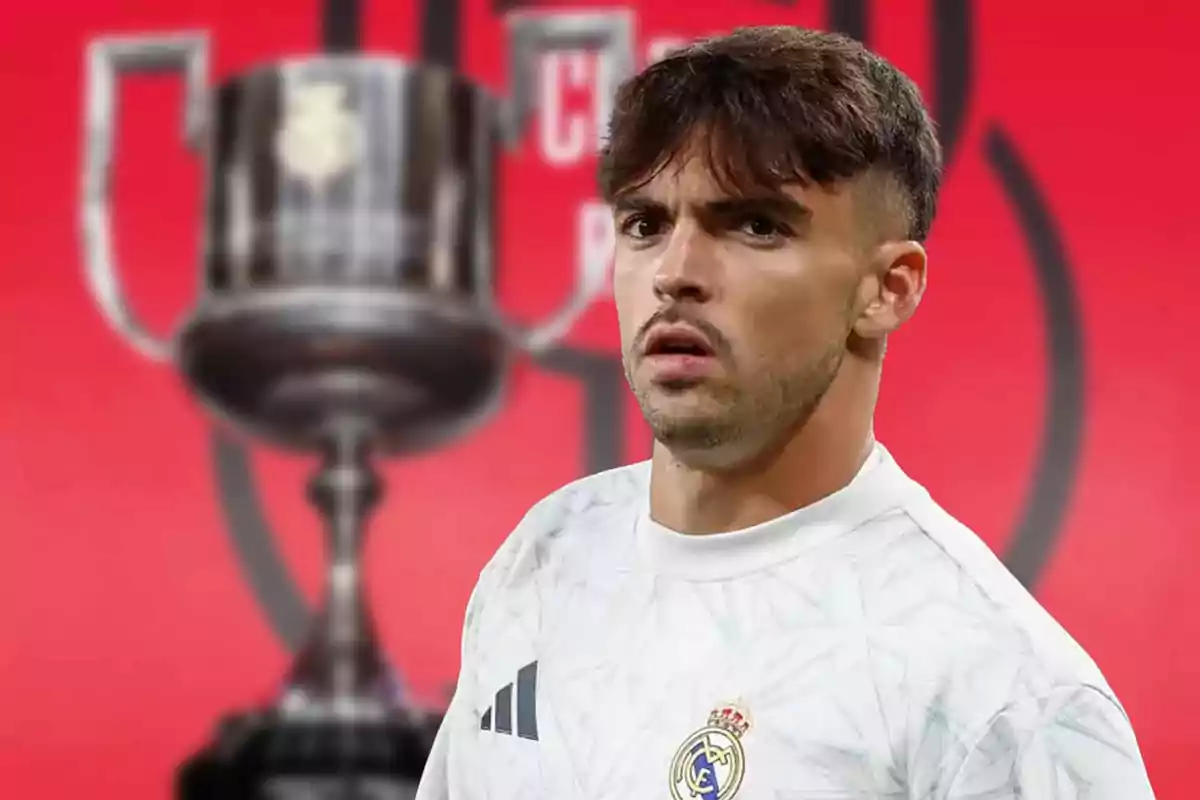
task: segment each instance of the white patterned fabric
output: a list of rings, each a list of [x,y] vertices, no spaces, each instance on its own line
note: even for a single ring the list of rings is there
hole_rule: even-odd
[[[850,486],[813,505],[746,531],[694,537],[665,529],[648,518],[648,462],[581,479],[535,505],[485,568],[467,609],[459,687],[428,763],[417,800],[637,799],[720,800],[875,798],[926,800],[1090,798],[1094,800],[1144,800],[1153,796],[1129,720],[1096,665],[972,532],[948,515],[879,446]]]

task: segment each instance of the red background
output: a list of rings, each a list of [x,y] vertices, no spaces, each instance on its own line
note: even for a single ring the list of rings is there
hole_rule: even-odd
[[[1002,125],[1036,177],[1061,228],[1084,326],[1086,397],[1082,462],[1051,560],[1035,588],[1038,597],[1099,662],[1132,716],[1159,798],[1189,798],[1189,758],[1200,752],[1200,580],[1200,521],[1190,501],[1200,477],[1200,382],[1193,342],[1198,117],[1192,49],[1200,11],[1181,0],[1122,5],[1020,1],[977,4],[975,78],[961,149],[948,174],[934,235],[929,295],[916,320],[892,343],[879,415],[879,434],[912,474],[1001,553],[1024,504],[1044,414],[1045,321],[1025,239],[982,154],[982,133]],[[4,796],[166,798],[175,764],[207,739],[218,713],[253,701],[278,678],[290,659],[244,581],[220,513],[209,449],[211,426],[170,370],[141,361],[103,322],[84,289],[77,229],[82,49],[89,36],[200,27],[211,32],[218,78],[264,59],[318,49],[321,22],[316,0],[128,0],[13,4],[0,11],[0,534],[0,785]],[[484,429],[440,451],[386,467],[391,490],[369,541],[369,575],[379,626],[391,656],[419,690],[434,694],[455,677],[461,611],[479,568],[531,502],[580,473],[583,436],[578,385],[524,363],[515,370],[506,406]],[[135,302],[160,329],[167,329],[194,294],[200,169],[178,144],[179,83],[155,78],[126,86],[116,186],[118,249]],[[504,166],[503,300],[525,318],[546,311],[568,286],[575,247],[574,206],[592,196],[592,158],[565,169],[545,164],[533,135]],[[323,538],[300,490],[310,464],[255,450],[261,494],[291,570],[311,598],[319,584]],[[697,36],[750,22],[824,23],[817,3],[785,7],[725,0],[690,5],[684,21],[674,0],[639,3],[639,65],[653,36]],[[872,43],[929,88],[928,2],[878,2]],[[464,0],[464,70],[501,89],[506,53],[502,27],[485,0]],[[365,43],[370,49],[415,54],[417,13],[409,0],[365,3]],[[599,301],[571,336],[573,345],[609,352],[616,341],[612,304]],[[628,433],[630,458],[647,453],[640,421]],[[564,98],[572,109],[587,109],[584,92]]]

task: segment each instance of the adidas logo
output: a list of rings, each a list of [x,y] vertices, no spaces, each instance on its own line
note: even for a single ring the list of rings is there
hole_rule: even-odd
[[[514,711],[515,713],[515,732],[518,737],[538,741],[536,710],[537,662],[535,661],[519,669],[515,685],[515,703],[514,699],[514,683],[509,683],[496,692],[493,706],[489,707],[483,714],[480,723],[481,730],[510,735],[514,733]]]

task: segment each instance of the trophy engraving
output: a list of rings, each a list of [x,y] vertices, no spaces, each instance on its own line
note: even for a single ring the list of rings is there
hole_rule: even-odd
[[[321,458],[308,487],[308,500],[325,520],[330,555],[321,607],[279,693],[263,707],[227,717],[212,744],[188,760],[178,774],[177,795],[188,800],[282,797],[395,798],[416,784],[436,728],[437,716],[410,704],[381,653],[368,609],[359,560],[367,518],[384,493],[373,460],[426,448],[464,434],[496,408],[513,353],[550,347],[562,337],[605,285],[604,267],[583,263],[563,304],[534,327],[517,326],[500,311],[493,290],[495,161],[504,147],[516,145],[531,110],[532,73],[527,61],[548,48],[593,48],[602,52],[610,91],[632,67],[632,21],[626,12],[510,16],[508,21],[514,59],[507,100],[443,68],[378,56],[315,56],[274,61],[208,86],[208,40],[201,34],[107,38],[89,44],[81,214],[86,282],[105,319],[140,353],[175,365],[198,401],[222,422],[274,446]],[[115,84],[123,73],[179,71],[185,79],[184,140],[206,160],[206,187],[200,294],[192,310],[169,337],[150,331],[127,302],[111,247],[110,179],[117,114]]]

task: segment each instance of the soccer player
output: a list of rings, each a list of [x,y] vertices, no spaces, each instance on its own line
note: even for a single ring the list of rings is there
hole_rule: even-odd
[[[626,375],[656,439],[651,460],[577,480],[536,504],[481,573],[465,614],[460,679],[418,792],[420,800],[880,798],[1074,798],[1144,800],[1153,796],[1130,722],[1099,668],[972,532],[941,508],[872,435],[887,338],[915,313],[927,284],[925,240],[933,220],[941,172],[941,150],[916,86],[888,62],[845,37],[791,27],[747,28],[679,50],[630,79],[619,91],[599,176],[617,228],[614,286]]]

